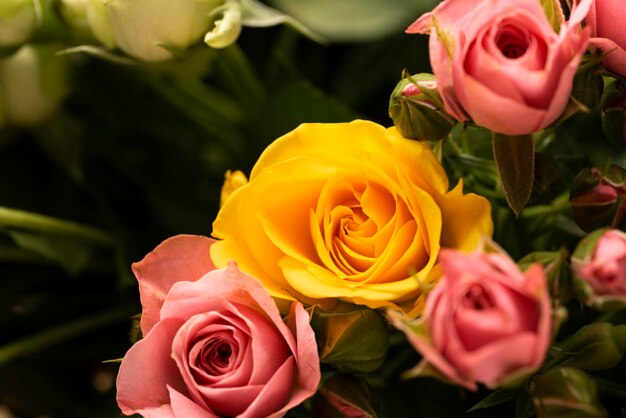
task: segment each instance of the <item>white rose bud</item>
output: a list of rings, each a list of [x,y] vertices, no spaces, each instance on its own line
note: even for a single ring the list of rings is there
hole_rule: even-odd
[[[25,42],[31,35],[38,23],[38,18],[35,6],[37,0],[0,0],[0,48],[17,46]]]
[[[61,5],[60,10],[64,20],[70,25],[76,28],[90,31],[96,39],[108,48],[115,48],[115,43],[108,11],[105,4],[105,0],[61,0]]]
[[[0,61],[0,125],[9,124],[21,126],[34,126],[42,122],[53,114],[57,109],[66,95],[69,87],[67,77],[68,63],[66,57],[55,56],[60,47],[52,45],[25,45],[12,55]]]
[[[223,6],[224,0],[103,0],[107,9],[116,46],[129,55],[145,61],[160,61],[172,58],[172,51],[183,50],[199,41],[210,28],[214,20],[213,13],[215,9]]]

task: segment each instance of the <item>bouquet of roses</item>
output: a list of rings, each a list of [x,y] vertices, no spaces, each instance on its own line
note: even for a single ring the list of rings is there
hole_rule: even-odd
[[[123,414],[150,417],[362,417],[441,416],[598,417],[626,415],[626,202],[626,36],[622,26],[626,11],[617,0],[581,0],[567,5],[557,0],[445,0],[409,25],[406,33],[427,35],[431,74],[405,71],[389,99],[390,128],[362,118],[340,123],[303,123],[274,140],[261,152],[247,177],[231,159],[220,193],[213,189],[220,208],[207,235],[178,234],[166,239],[131,268],[139,287],[141,314],[135,317],[131,346],[120,361],[116,379],[116,401]],[[117,66],[145,61],[164,62],[141,73],[147,85],[187,112],[212,135],[238,145],[244,136],[228,123],[242,121],[242,108],[260,108],[266,99],[239,50],[227,49],[220,62],[246,106],[242,107],[201,80],[205,59],[191,48],[202,37],[211,48],[226,48],[237,40],[243,26],[268,26],[286,22],[317,42],[327,35],[304,20],[255,1],[161,1],[156,8],[141,0],[79,1],[61,0],[57,10],[69,27],[101,45],[75,45],[61,50],[61,57],[95,55]],[[58,232],[107,247],[109,237],[94,229],[21,212],[23,223],[2,223],[15,243],[36,250],[23,231],[39,221]],[[6,82],[6,120],[16,125],[38,112],[21,112]],[[6,43],[12,54],[0,68],[14,77],[21,67],[12,67],[26,50],[20,39]],[[23,5],[11,8],[13,22],[38,22],[38,10]],[[49,117],[65,90],[41,98],[42,118]],[[112,253],[125,269],[114,240]],[[168,66],[173,57],[186,65]],[[114,321],[130,316],[126,309]]]

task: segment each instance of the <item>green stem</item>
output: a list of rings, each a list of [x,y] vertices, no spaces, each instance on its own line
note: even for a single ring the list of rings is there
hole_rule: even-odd
[[[242,121],[243,117],[243,113],[237,103],[230,97],[207,85],[196,79],[190,80],[186,78],[178,78],[174,80],[174,85],[207,110],[224,119],[232,123],[237,123]]]
[[[67,237],[91,242],[107,246],[113,245],[113,241],[109,235],[95,228],[83,225],[70,221],[63,220],[47,216],[4,207],[0,207],[0,227],[7,227],[35,231],[56,236]]]
[[[246,104],[253,113],[264,99],[264,91],[262,85],[245,55],[236,43],[228,47],[218,51],[217,57],[217,61],[221,66],[233,90],[239,97],[242,103]]]
[[[125,320],[130,320],[134,310],[127,307],[121,309],[118,308],[93,315],[52,328],[39,333],[0,347],[0,365],[6,364],[19,357],[27,356],[43,350],[60,343],[71,339],[81,334],[87,333],[106,326]]]
[[[547,215],[553,215],[560,214],[568,212],[570,207],[569,198],[569,191],[560,195],[555,198],[551,204],[547,205],[537,205],[526,208],[521,212],[521,217],[527,219],[531,219],[537,217],[544,217]]]

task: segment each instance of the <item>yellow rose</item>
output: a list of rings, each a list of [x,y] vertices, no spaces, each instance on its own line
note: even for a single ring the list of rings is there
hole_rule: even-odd
[[[401,137],[394,128],[387,129],[368,120],[338,124],[304,124],[277,140],[264,151],[251,172],[249,183],[235,190],[222,207],[213,225],[213,236],[222,240],[211,247],[211,256],[217,267],[225,267],[230,259],[236,260],[241,270],[261,280],[274,297],[301,300],[311,303],[336,298],[374,308],[389,307],[400,309],[410,316],[417,316],[423,309],[422,287],[436,282],[441,275],[437,260],[441,247],[472,250],[483,235],[492,235],[489,201],[480,196],[462,193],[462,183],[448,193],[448,181],[444,170],[427,145]]]

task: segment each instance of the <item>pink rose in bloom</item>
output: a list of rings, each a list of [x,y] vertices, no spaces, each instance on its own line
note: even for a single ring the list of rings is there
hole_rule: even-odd
[[[591,37],[590,41],[591,45],[599,48],[606,54],[603,58],[603,64],[609,71],[626,78],[626,31],[624,25],[626,18],[626,8],[623,0],[595,0],[584,22],[590,27],[591,33]]]
[[[502,134],[515,135],[529,134],[545,128],[560,117],[570,97],[572,82],[589,37],[587,29],[580,31],[580,24],[589,9],[591,0],[584,0],[572,12],[570,20],[562,25],[559,34],[555,32],[538,0],[445,0],[431,12],[422,16],[407,29],[408,33],[430,34],[430,60],[445,107],[446,111],[461,122],[471,119],[477,124]]]
[[[415,322],[410,322],[392,314],[396,326],[405,332],[409,341],[423,356],[422,363],[416,367],[416,374],[426,365],[431,365],[450,380],[472,390],[477,390],[477,383],[482,383],[491,388],[497,387],[505,381],[534,371],[544,360],[550,340],[551,326],[551,313],[550,300],[543,268],[534,264],[523,274],[506,254],[478,252],[472,254],[446,249],[440,253],[440,261],[444,274],[442,280],[428,296],[424,316]]]
[[[583,260],[573,260],[573,267],[577,276],[581,278],[589,284],[596,295],[610,295],[622,297],[626,297],[626,234],[617,230],[608,230],[599,237],[589,257]]]
[[[125,415],[139,414],[152,418],[259,417],[279,417],[315,393],[320,379],[319,359],[313,330],[309,324],[309,316],[299,302],[292,303],[287,324],[283,321],[275,303],[258,281],[240,272],[233,261],[227,268],[216,270],[209,258],[209,248],[215,240],[198,236],[176,236],[165,241],[132,268],[139,281],[143,311],[141,325],[144,338],[131,347],[124,357],[117,379],[117,402]]]

